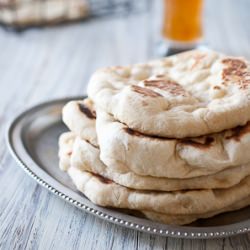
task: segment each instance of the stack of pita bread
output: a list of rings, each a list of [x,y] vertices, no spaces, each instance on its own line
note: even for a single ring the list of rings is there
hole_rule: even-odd
[[[59,146],[60,168],[68,173],[79,190],[94,203],[98,205],[133,210],[152,220],[169,224],[188,224],[200,218],[207,218],[220,213],[240,209],[250,204],[250,156],[248,152],[250,145],[250,65],[245,59],[226,56],[213,51],[201,51],[195,50],[143,64],[120,67],[112,67],[99,70],[91,77],[88,87],[88,99],[68,102],[63,110],[63,121],[71,131],[60,135]]]

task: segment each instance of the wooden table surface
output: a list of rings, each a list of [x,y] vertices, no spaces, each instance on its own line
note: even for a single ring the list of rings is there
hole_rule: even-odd
[[[250,238],[247,234],[225,239],[209,240],[185,240],[152,236],[148,234],[126,229],[103,221],[74,207],[55,196],[40,186],[32,179],[24,173],[10,155],[7,149],[4,138],[8,121],[19,112],[26,108],[45,100],[74,95],[81,95],[85,93],[86,84],[92,72],[99,67],[116,64],[124,64],[138,62],[157,57],[156,49],[160,40],[161,0],[151,1],[150,11],[125,17],[111,17],[91,20],[76,24],[50,28],[38,29],[31,29],[21,33],[0,29],[0,142],[0,188],[1,192],[0,205],[0,249],[126,249],[250,249]],[[206,0],[204,22],[206,43],[212,48],[231,54],[243,56],[250,58],[250,0]]]

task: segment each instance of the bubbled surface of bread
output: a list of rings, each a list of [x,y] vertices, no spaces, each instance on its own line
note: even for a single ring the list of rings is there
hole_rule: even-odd
[[[99,70],[95,73],[90,80],[88,88],[88,95],[95,103],[99,107],[110,113],[118,120],[124,123],[129,127],[144,134],[155,135],[164,137],[179,138],[194,136],[198,136],[221,131],[227,129],[246,124],[250,119],[250,100],[249,96],[250,92],[250,67],[248,62],[242,58],[230,57],[211,51],[200,51],[196,50],[157,60],[144,64],[120,67],[112,67]]]

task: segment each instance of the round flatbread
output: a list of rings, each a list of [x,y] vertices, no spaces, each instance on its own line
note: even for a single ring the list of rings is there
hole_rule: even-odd
[[[126,173],[121,173],[110,168],[101,161],[99,156],[100,152],[99,148],[95,147],[86,141],[78,137],[72,146],[71,166],[81,170],[95,173],[103,176],[123,186],[130,188],[141,190],[173,191],[180,190],[203,189],[228,188],[237,184],[246,177],[250,175],[250,164],[234,167],[224,170],[212,175],[184,179],[166,178],[160,178],[148,176],[140,176],[131,171]]]
[[[192,215],[174,215],[158,213],[149,211],[144,211],[146,210],[141,211],[148,219],[159,222],[167,224],[180,225],[190,224],[190,223],[195,221],[198,219],[204,219],[209,218],[222,213],[227,212],[238,210],[247,206],[250,204],[250,197],[247,197],[247,198],[232,205],[233,206],[226,207],[220,210],[215,211],[208,213]]]
[[[106,207],[112,207],[129,209],[143,211],[143,210],[166,214],[179,215],[192,215],[212,213],[215,211],[219,211],[236,204],[249,197],[250,177],[245,178],[241,183],[228,189],[202,190],[194,190],[177,192],[160,192],[140,191],[131,189],[121,186],[110,180],[100,175],[70,167],[68,171],[69,174],[77,188],[82,192],[95,204]]]
[[[169,139],[152,136],[147,136],[131,129],[124,124],[116,120],[110,115],[105,112],[97,109],[96,129],[100,150],[100,158],[105,164],[114,170],[125,173],[128,172],[133,172],[139,175],[174,178],[190,178],[194,177],[214,174],[225,169],[250,163],[250,154],[247,153],[250,147],[250,122],[243,126],[228,130],[222,132],[194,138],[178,139]]]
[[[98,107],[113,115],[116,119],[126,124],[129,128],[142,133],[150,135],[172,138],[181,138],[198,136],[218,132],[241,125],[245,125],[250,119],[250,67],[248,62],[241,58],[230,57],[211,51],[203,51],[196,50],[142,64],[120,67],[114,67],[98,70],[91,78],[88,87],[88,95]]]

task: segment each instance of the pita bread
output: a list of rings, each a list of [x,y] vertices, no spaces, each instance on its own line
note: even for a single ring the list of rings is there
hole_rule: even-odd
[[[126,200],[125,203],[129,202],[129,197],[121,196],[117,196],[116,190],[119,189],[119,185],[110,183],[107,179],[101,177],[85,171],[80,171],[76,169],[71,167],[68,172],[79,191],[81,191],[88,198],[94,203],[98,205],[103,206],[102,200],[104,199],[99,197],[112,197],[104,206],[108,206],[115,207],[119,202],[119,204],[123,203],[123,199]],[[246,197],[246,198],[232,205],[221,209],[216,211],[212,211],[208,213],[192,214],[185,215],[181,214],[174,214],[162,213],[146,210],[138,210],[148,218],[155,221],[162,222],[168,224],[172,224],[179,225],[188,224],[198,219],[203,218],[208,218],[224,212],[236,210],[240,209],[249,205],[250,203],[250,197]],[[129,190],[130,194],[137,191]],[[114,200],[115,206],[113,203]]]
[[[99,157],[100,152],[98,148],[95,147],[86,141],[77,137],[73,146],[72,144],[71,166],[81,170],[86,171],[93,172],[100,175],[112,180],[120,185],[135,189],[142,190],[174,191],[177,190],[201,189],[227,188],[237,184],[246,177],[250,175],[250,164],[240,166],[227,169],[212,175],[205,176],[186,179],[163,178],[159,178],[148,176],[142,176],[138,175],[133,172],[121,173],[117,172],[103,164]]]
[[[248,198],[242,200],[231,206],[215,211],[209,213],[193,215],[174,215],[158,213],[153,212],[149,211],[142,211],[142,212],[148,219],[159,222],[167,224],[180,225],[191,224],[189,223],[193,222],[198,219],[206,219],[222,213],[227,212],[238,210],[242,208],[247,207],[250,203],[250,197],[246,197]]]
[[[96,131],[98,136],[98,140],[100,148],[100,158],[105,164],[114,170],[124,173],[129,172],[133,172],[139,175],[174,178],[190,178],[194,177],[214,174],[225,169],[250,163],[250,154],[247,153],[250,147],[250,122],[244,126],[214,134],[197,138],[177,139],[169,139],[157,137],[146,136],[129,128],[124,124],[117,121],[110,115],[98,109],[97,108]]]
[[[250,193],[249,189],[250,183],[250,177],[245,178],[241,183],[228,189],[202,190],[181,191],[171,192],[160,192],[140,191],[123,187],[108,179],[96,174],[70,167],[68,173],[72,179],[77,188],[94,203],[101,206],[110,207],[123,208],[142,211],[149,211],[166,214],[181,215],[189,215],[206,214],[212,212],[221,210],[231,206],[249,197]]]
[[[113,115],[116,119],[124,123],[130,128],[141,133],[151,135],[172,138],[180,138],[193,137],[218,132],[246,124],[250,119],[250,67],[248,62],[243,59],[227,56],[211,51],[203,51],[196,50],[142,64],[120,67],[111,67],[99,70],[91,77],[88,87],[88,95],[98,107]]]

